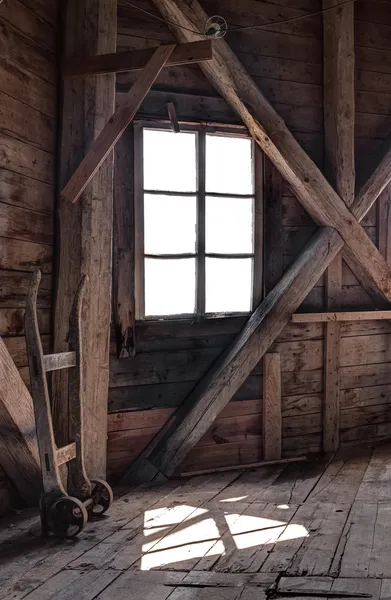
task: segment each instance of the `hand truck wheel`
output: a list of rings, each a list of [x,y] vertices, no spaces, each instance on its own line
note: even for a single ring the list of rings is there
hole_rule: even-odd
[[[113,492],[111,487],[106,481],[98,479],[92,479],[91,482],[92,488],[92,492],[91,496],[93,503],[91,507],[91,512],[92,516],[98,517],[104,514],[108,510],[111,505],[113,501]]]
[[[88,521],[88,514],[83,502],[76,498],[71,496],[62,496],[55,501],[48,509],[48,526],[51,532],[58,537],[63,538],[74,538],[82,531]]]

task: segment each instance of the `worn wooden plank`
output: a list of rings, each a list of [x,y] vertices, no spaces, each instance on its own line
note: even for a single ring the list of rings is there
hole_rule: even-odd
[[[44,356],[44,366],[46,372],[51,371],[74,367],[76,366],[76,352],[63,352],[65,353],[52,354],[48,354]]]
[[[105,73],[117,73],[144,69],[157,48],[149,48],[145,49],[128,51],[90,57],[82,62],[70,59],[65,65],[63,76],[68,77],[94,75]],[[167,59],[166,66],[173,66],[190,63],[197,63],[203,61],[212,59],[212,44],[211,40],[204,40],[193,43],[186,43],[177,45],[171,56]]]
[[[0,270],[0,296],[3,307],[20,308],[25,307],[26,296],[31,276],[29,273],[10,270]],[[45,274],[43,278],[37,305],[40,308],[51,308],[51,303],[52,280],[51,275]]]
[[[2,381],[0,386],[1,392],[0,415],[2,430],[5,434],[1,436],[1,464],[22,498],[28,505],[36,505],[42,488],[40,467],[37,442],[35,430],[35,423],[32,400],[2,339],[0,339],[0,345],[1,367],[0,372]]]
[[[76,457],[76,445],[74,441],[66,446],[57,449],[56,455],[57,457],[57,464],[60,465],[68,462]]]
[[[340,450],[324,472],[308,497],[307,502],[323,502],[328,503],[333,500],[337,503],[353,503],[355,499],[363,478],[371,459],[372,453],[372,448],[365,448],[361,449],[344,449]]]
[[[292,322],[296,323],[333,322],[354,321],[389,320],[391,319],[391,311],[387,310],[376,310],[372,311],[354,311],[350,312],[346,311],[334,312],[312,313],[300,313],[292,315]]]
[[[353,203],[355,192],[355,151],[354,147],[355,105],[354,70],[355,63],[354,44],[354,4],[348,5],[338,8],[333,0],[323,0],[323,12],[324,84],[324,113],[326,160],[326,172],[331,183],[348,207]],[[335,451],[339,446],[339,371],[340,327],[339,323],[327,323],[325,330],[325,362],[324,373],[325,383],[323,415],[323,448],[324,452]],[[326,271],[326,302],[328,310],[338,309],[340,305],[342,278],[342,256],[338,255]]]
[[[113,240],[113,315],[115,331],[117,356],[123,358],[131,356],[135,350],[135,296],[134,273],[134,169],[133,128],[128,126],[115,148],[114,207]]]
[[[53,51],[55,50],[55,36],[56,34],[55,27],[47,22],[35,12],[28,9],[23,3],[18,0],[14,3],[10,3],[10,0],[3,0],[0,10],[0,21],[15,29],[38,45],[41,45]]]
[[[74,173],[61,192],[62,201],[76,202],[109,154],[121,135],[132,120],[144,98],[174,49],[176,45],[168,45],[157,48],[145,68],[141,73],[131,90],[122,100],[120,105],[111,117]]]
[[[61,267],[57,283],[54,322],[54,352],[68,351],[67,337],[69,325],[68,321],[74,297],[82,275],[89,275],[89,285],[84,300],[83,323],[83,341],[85,360],[83,367],[85,379],[85,411],[95,416],[86,426],[85,449],[86,468],[90,477],[105,476],[109,338],[111,299],[113,173],[113,156],[110,155],[84,194],[81,203],[76,207],[60,200],[58,204],[58,235],[59,239],[58,258]],[[92,143],[113,113],[115,98],[115,83],[113,75],[103,75],[65,83],[63,87],[62,135],[60,184],[64,185]],[[116,2],[112,0],[100,0],[96,2],[86,0],[68,3],[64,23],[66,55],[82,58],[87,55],[114,52],[116,45]],[[60,445],[68,442],[68,390],[66,370],[61,370],[54,379],[53,395],[56,399],[55,414],[56,439]]]
[[[263,457],[266,460],[277,460],[281,458],[282,419],[281,408],[281,366],[280,355],[276,353],[266,353],[264,359],[263,394],[263,417],[262,421]]]

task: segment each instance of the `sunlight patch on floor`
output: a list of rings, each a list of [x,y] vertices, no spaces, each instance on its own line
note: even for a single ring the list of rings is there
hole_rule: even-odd
[[[145,539],[142,549],[141,570],[157,569],[172,565],[177,569],[188,561],[207,556],[223,556],[226,550],[221,536],[229,534],[237,550],[259,547],[261,549],[269,545],[299,538],[307,537],[309,533],[303,525],[297,524],[289,524],[285,521],[245,514],[232,513],[222,510],[220,515],[226,521],[226,529],[220,533],[217,523],[208,510],[187,505],[179,505],[168,509],[159,508],[145,512],[144,533]],[[289,505],[281,505],[277,508],[284,510],[288,509]]]

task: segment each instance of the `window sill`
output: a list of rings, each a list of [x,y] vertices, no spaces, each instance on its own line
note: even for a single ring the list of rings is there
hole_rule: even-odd
[[[211,321],[225,319],[230,319],[241,317],[248,317],[252,314],[250,312],[217,313],[212,313],[202,316],[194,314],[177,315],[159,316],[148,316],[141,319],[136,319],[136,324],[148,323],[175,322],[187,322],[185,323],[200,322]]]

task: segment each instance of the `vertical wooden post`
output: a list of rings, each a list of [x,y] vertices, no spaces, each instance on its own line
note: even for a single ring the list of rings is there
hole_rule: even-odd
[[[281,374],[280,353],[268,353],[264,355],[263,392],[262,436],[263,450],[263,460],[276,460],[281,458],[282,444],[281,387]]]
[[[269,159],[265,157],[264,168],[264,250],[264,282],[265,294],[269,293],[281,279],[283,272],[283,236],[282,217],[283,179],[281,175]]]
[[[323,0],[323,9],[335,6],[335,10],[328,10],[323,13],[324,34],[324,105],[326,172],[330,181],[347,205],[351,205],[354,199],[355,186],[354,137],[355,104],[354,95],[354,3],[341,6],[338,0]],[[323,411],[323,448],[325,452],[339,449],[339,375],[340,323],[327,323],[325,330],[324,406]],[[329,266],[326,276],[326,310],[338,310],[340,306],[342,287],[342,259],[340,253]]]
[[[83,328],[85,404],[85,458],[89,477],[105,476],[106,461],[107,411],[112,254],[113,184],[113,153],[111,153],[84,192],[79,203],[75,205],[60,199],[58,206],[58,258],[56,300],[54,323],[54,343],[56,352],[67,350],[68,321],[74,296],[82,275],[88,275],[89,281],[83,306]],[[89,77],[65,80],[63,92],[62,138],[60,160],[60,187],[64,186],[114,111],[115,105],[115,75],[100,75],[95,77]],[[80,58],[116,51],[117,0],[67,0],[64,18],[64,51],[66,57]],[[68,380],[65,370],[59,372],[54,381],[54,415],[57,444],[62,445],[68,442]]]
[[[134,351],[135,294],[134,277],[134,151],[133,126],[131,124],[119,140],[115,148],[115,174],[114,197],[114,232],[113,255],[113,316],[116,335],[117,349],[117,355],[121,358],[130,357]]]

